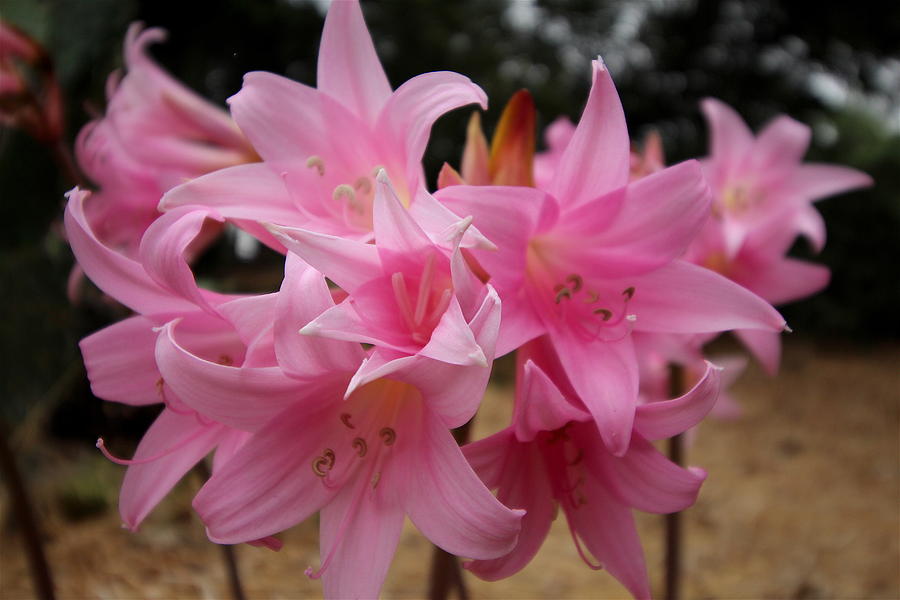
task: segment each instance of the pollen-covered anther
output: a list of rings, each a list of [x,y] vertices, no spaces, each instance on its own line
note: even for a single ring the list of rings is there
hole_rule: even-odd
[[[610,310],[603,308],[598,308],[593,310],[593,313],[600,316],[604,322],[608,321],[612,318],[613,314]]]
[[[315,168],[320,176],[324,176],[325,172],[325,165],[323,160],[319,156],[313,155],[308,158],[306,162],[306,168]]]
[[[389,427],[384,427],[379,431],[379,435],[381,438],[385,446],[390,446],[394,444],[396,440],[396,434],[395,430]]]
[[[370,193],[372,189],[370,178],[363,176],[359,176],[354,183],[353,187],[360,192],[365,195]]]
[[[565,278],[565,282],[571,285],[569,286],[573,292],[577,292],[581,289],[583,284],[583,280],[581,276],[577,274],[571,274]]]
[[[347,184],[339,184],[334,188],[332,196],[335,201],[339,201],[345,196],[350,204],[354,203],[356,198],[355,191],[353,187]]]
[[[364,457],[367,452],[367,442],[362,438],[358,437],[353,440],[351,445],[356,451],[359,457]]]
[[[587,304],[593,304],[599,300],[599,294],[594,291],[588,290],[585,295],[583,302]]]
[[[563,286],[558,289],[554,299],[556,304],[559,304],[564,298],[568,299],[572,299],[572,289]]]
[[[330,470],[334,467],[336,456],[333,450],[326,448],[323,453],[323,454],[313,459],[312,464],[312,471],[318,476],[324,478]]]
[[[626,301],[630,301],[633,297],[635,292],[635,287],[632,286],[627,288],[622,292],[623,295],[626,299]]]
[[[341,421],[348,429],[354,429],[355,427],[350,421],[352,415],[349,413],[343,413],[339,416]]]

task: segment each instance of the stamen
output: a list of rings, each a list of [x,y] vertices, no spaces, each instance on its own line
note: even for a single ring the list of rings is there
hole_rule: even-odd
[[[306,162],[306,168],[316,168],[320,176],[324,176],[325,172],[325,167],[324,162],[319,156],[313,155],[308,158]]]
[[[394,294],[397,301],[400,312],[411,332],[415,332],[417,328],[413,315],[413,311],[408,296],[404,277],[402,272],[395,272],[391,277]]]
[[[364,176],[360,176],[354,183],[354,188],[360,192],[365,195],[370,193],[372,188],[370,179]]]
[[[563,298],[572,299],[572,290],[567,287],[561,287],[557,292],[555,298],[555,303],[560,304]]]
[[[352,415],[349,413],[344,413],[340,415],[340,419],[343,424],[350,429],[354,429],[355,427],[354,425],[350,423],[350,419]]]
[[[427,316],[425,321],[429,323],[435,322],[445,312],[449,305],[452,294],[452,292],[449,288],[445,288],[431,313]]]
[[[566,519],[570,533],[580,557],[587,566],[593,570],[603,570],[603,564],[594,564],[591,562],[582,548],[578,536],[573,527],[570,519]]]
[[[435,253],[430,253],[426,261],[419,284],[416,305],[413,320],[417,327],[421,325],[427,305],[427,301],[430,294],[434,271]]]
[[[385,446],[390,446],[394,444],[396,440],[396,431],[389,427],[384,427],[379,431],[379,435],[382,439]]]
[[[571,284],[571,288],[573,292],[578,292],[581,288],[583,284],[583,278],[577,274],[572,274],[567,276],[565,281]]]
[[[334,451],[327,447],[323,453],[323,454],[313,459],[312,466],[313,473],[318,476],[324,478],[329,471],[334,467],[336,458]]]
[[[96,446],[106,458],[115,463],[126,466],[145,464],[161,459],[173,453],[189,444],[201,435],[206,432],[204,428],[199,428],[194,433],[171,447],[151,457],[140,459],[122,459],[115,456],[110,453],[105,446],[105,443],[102,437],[97,439]]]
[[[355,193],[354,188],[347,184],[340,184],[334,188],[333,193],[333,199],[336,201],[340,201],[342,196],[346,197],[349,204],[353,205],[355,202]]]
[[[381,475],[381,473],[382,472],[378,471],[373,474],[371,482],[372,488],[375,489],[380,481]]]
[[[363,438],[357,437],[352,441],[352,447],[356,450],[359,457],[364,457],[367,452],[367,443]]]
[[[603,321],[606,322],[610,320],[613,314],[610,310],[603,308],[598,308],[593,311],[593,313],[601,316]]]
[[[635,292],[635,287],[632,286],[627,288],[622,292],[626,299],[626,301],[630,301],[633,297]]]
[[[597,302],[599,299],[599,294],[594,291],[587,291],[585,297],[582,302],[590,304]]]

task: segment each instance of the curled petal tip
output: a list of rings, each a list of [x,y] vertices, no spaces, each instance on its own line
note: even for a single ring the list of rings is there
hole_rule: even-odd
[[[483,352],[480,348],[467,355],[469,356],[467,357],[475,364],[482,367],[488,367],[488,362]]]
[[[298,331],[301,335],[313,335],[317,334],[319,330],[319,326],[313,322],[310,322]]]
[[[699,479],[704,480],[707,478],[708,474],[706,470],[702,468],[693,466],[690,466],[686,469]]]
[[[785,322],[783,326],[783,331],[787,333],[793,333],[793,329]]]
[[[385,169],[382,167],[377,169],[376,176],[376,180],[381,183],[390,185],[390,180],[387,174]]]

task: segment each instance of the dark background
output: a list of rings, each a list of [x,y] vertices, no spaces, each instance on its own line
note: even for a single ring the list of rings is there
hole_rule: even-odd
[[[818,203],[828,222],[829,242],[818,260],[832,267],[833,281],[826,293],[783,309],[797,335],[861,344],[900,339],[900,287],[897,266],[900,245],[900,4],[853,2],[696,1],[456,0],[452,2],[396,1],[364,2],[365,16],[393,86],[419,73],[443,68],[465,73],[484,88],[493,102],[483,121],[489,133],[503,104],[514,91],[527,86],[536,98],[540,129],[560,114],[577,119],[588,91],[591,59],[601,53],[616,81],[635,141],[651,126],[661,130],[669,162],[704,155],[707,132],[697,105],[701,98],[714,95],[735,107],[755,130],[783,111],[813,127],[814,137],[807,159],[851,165],[874,176],[875,187]],[[315,60],[325,4],[307,1],[212,0],[191,2],[122,0],[0,0],[1,16],[38,38],[52,54],[66,95],[70,141],[92,113],[104,110],[103,85],[109,73],[121,65],[121,44],[127,26],[134,19],[169,30],[169,41],[153,48],[154,55],[175,77],[219,104],[239,89],[244,71],[269,70],[314,85]],[[63,192],[68,188],[45,149],[22,133],[4,129],[0,135],[0,188],[4,218],[0,220],[2,335],[2,413],[15,422],[40,398],[56,404],[82,385],[77,340],[110,319],[102,312],[71,308],[65,296],[65,280],[71,265],[70,253],[57,234]],[[457,164],[469,110],[460,110],[438,122],[425,161],[431,180],[444,160]],[[229,248],[218,247],[200,269],[228,263]],[[799,241],[794,253],[806,257],[809,248]]]

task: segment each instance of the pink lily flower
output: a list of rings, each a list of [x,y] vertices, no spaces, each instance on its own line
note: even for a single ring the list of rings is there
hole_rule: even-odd
[[[249,433],[218,423],[186,405],[170,387],[157,366],[155,350],[158,327],[174,319],[180,321],[179,342],[198,355],[223,364],[275,363],[271,323],[266,324],[266,315],[271,315],[275,295],[244,298],[224,296],[197,289],[183,254],[201,228],[204,214],[166,215],[149,228],[143,248],[148,257],[171,253],[176,259],[147,261],[148,267],[108,247],[95,235],[83,204],[90,193],[76,189],[70,192],[65,214],[66,232],[77,260],[89,278],[103,291],[139,313],[82,339],[80,345],[93,393],[104,400],[138,406],[164,402],[165,408],[145,434],[132,460],[115,459],[98,440],[98,447],[116,463],[128,465],[120,494],[119,511],[125,526],[135,531],[150,511],[194,465],[215,449],[214,472],[248,439]],[[160,277],[160,262],[165,262],[175,275]]]
[[[566,148],[571,141],[576,129],[575,124],[567,117],[558,117],[544,130],[544,140],[547,146],[547,151],[534,154],[534,174],[535,186],[541,189],[549,189],[555,173],[559,165]]]
[[[512,425],[495,435],[465,446],[463,452],[487,486],[498,491],[498,499],[506,505],[526,509],[517,546],[509,554],[493,560],[475,560],[464,565],[482,579],[497,580],[520,571],[536,555],[561,505],[579,555],[593,569],[605,568],[637,598],[651,597],[644,555],[631,512],[633,508],[655,513],[677,512],[692,505],[706,474],[700,469],[678,467],[653,448],[651,441],[675,435],[699,422],[714,404],[719,386],[719,371],[709,363],[703,377],[692,390],[680,398],[639,406],[627,453],[618,458],[605,448],[595,423],[576,394],[546,337],[528,343],[518,356],[516,400]],[[600,562],[594,565],[588,552]]]
[[[165,380],[185,402],[217,421],[256,432],[247,443],[210,479],[195,498],[194,506],[206,525],[210,539],[219,543],[235,543],[269,537],[320,511],[322,565],[306,573],[323,580],[326,598],[376,598],[394,553],[406,514],[431,541],[452,553],[490,559],[508,552],[514,546],[522,513],[504,508],[474,474],[448,430],[474,415],[491,370],[481,366],[477,378],[463,368],[413,356],[385,368],[384,362],[360,375],[359,362],[380,362],[375,354],[367,358],[359,344],[298,335],[298,328],[335,306],[323,276],[289,254],[284,282],[277,299],[274,338],[279,367],[227,366],[195,356],[176,341],[176,324],[167,324],[155,350]],[[490,292],[469,325],[481,346],[491,352],[499,323],[499,298]]]
[[[809,127],[785,115],[778,116],[765,126],[756,138],[736,112],[720,101],[707,97],[701,106],[710,128],[711,155],[703,162],[713,193],[713,213],[723,228],[727,255],[730,259],[738,252],[745,237],[762,223],[781,218],[791,221],[795,232],[806,236],[816,250],[821,250],[825,241],[825,227],[820,214],[812,206],[813,201],[850,190],[871,185],[871,178],[860,171],[842,166],[801,162],[809,144],[810,136]]]
[[[540,335],[548,334],[574,387],[594,417],[608,448],[619,457],[627,451],[638,393],[638,371],[630,331],[693,333],[752,328],[781,331],[785,320],[765,301],[716,273],[678,259],[708,217],[709,193],[699,164],[692,160],[629,183],[630,151],[623,111],[609,74],[600,61],[595,61],[593,85],[584,113],[546,192],[530,188],[451,186],[436,192],[436,198],[459,215],[473,215],[474,222],[500,249],[496,252],[472,251],[503,299],[504,313],[498,345],[499,356]]]
[[[103,241],[133,256],[147,227],[160,215],[157,206],[165,191],[188,180],[221,168],[255,161],[259,158],[226,112],[205,100],[184,86],[155,64],[147,53],[148,45],[165,40],[165,32],[159,28],[142,29],[142,24],[134,23],[129,28],[123,45],[127,74],[113,73],[108,80],[107,89],[108,104],[105,116],[88,123],[79,134],[76,144],[76,155],[81,168],[101,188],[85,206],[93,228]]]
[[[227,218],[276,223],[354,239],[371,240],[376,173],[381,169],[388,171],[403,205],[412,211],[429,232],[439,233],[458,219],[427,195],[421,162],[433,122],[448,111],[474,102],[486,107],[486,94],[466,77],[453,72],[433,72],[417,76],[393,91],[379,62],[357,0],[333,2],[326,17],[318,58],[317,89],[270,73],[255,72],[245,75],[243,89],[229,100],[233,117],[265,162],[224,170],[191,182],[169,193],[159,206],[163,210],[186,204],[210,206]],[[273,242],[258,225],[247,230],[268,243]],[[474,230],[468,233],[466,244],[485,243]]]
[[[348,298],[304,325],[301,333],[370,344],[400,356],[420,356],[450,364],[487,367],[487,359],[468,324],[483,302],[486,289],[472,274],[460,252],[459,244],[472,219],[464,219],[444,232],[445,243],[455,248],[449,259],[442,247],[434,243],[401,203],[385,173],[381,171],[376,181],[373,215],[376,244],[372,244],[284,226],[270,226],[270,230],[289,250],[326,275],[348,294]]]

